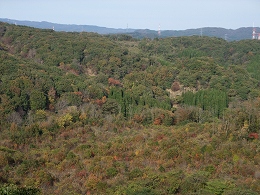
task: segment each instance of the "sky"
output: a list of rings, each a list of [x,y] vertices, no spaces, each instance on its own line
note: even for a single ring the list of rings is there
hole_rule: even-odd
[[[260,27],[260,0],[0,0],[0,18],[6,18],[18,20],[41,21],[46,21],[56,23],[67,24],[93,25],[112,28],[122,28],[145,29],[158,30],[160,25],[160,30],[182,30],[195,28],[212,27],[221,27],[231,29],[236,29],[242,27],[249,27],[251,26]]]

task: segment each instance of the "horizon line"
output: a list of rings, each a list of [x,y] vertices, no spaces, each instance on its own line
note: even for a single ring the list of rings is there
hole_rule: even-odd
[[[2,18],[1,16],[0,20],[1,19],[20,22],[30,22],[43,23],[43,22],[52,24],[63,25],[67,25],[84,26],[92,26],[97,27],[110,29],[127,30],[147,30],[158,31],[158,29],[141,28],[119,28],[103,26],[99,26],[94,24],[85,24],[61,23],[52,22],[48,21],[44,21],[26,20],[21,20],[6,18]],[[213,26],[207,26],[203,27],[180,29],[175,29],[177,30],[171,29],[166,29],[164,30],[160,29],[161,33],[163,31],[175,31],[192,30],[208,28],[220,28],[228,30],[236,30],[242,28],[260,28],[260,27],[252,26],[244,26],[236,28],[229,28]],[[50,28],[52,28],[51,26]]]

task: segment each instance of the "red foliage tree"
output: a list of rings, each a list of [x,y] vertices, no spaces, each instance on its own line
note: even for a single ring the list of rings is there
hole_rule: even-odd
[[[162,121],[160,117],[159,117],[155,118],[155,119],[153,123],[155,125],[161,125],[162,123]]]
[[[175,92],[175,91],[179,91],[180,89],[180,83],[176,81],[172,84],[171,89],[171,90]]]
[[[109,85],[121,86],[121,85],[120,81],[113,78],[109,78],[108,81]]]
[[[250,133],[248,136],[249,138],[254,139],[258,139],[259,137],[258,133]]]

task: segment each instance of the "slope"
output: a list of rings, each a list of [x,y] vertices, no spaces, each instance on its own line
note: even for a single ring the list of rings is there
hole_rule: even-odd
[[[103,36],[93,33],[65,33],[0,23],[0,146],[0,176],[1,190],[33,190],[36,194],[38,189],[44,194],[212,194],[256,194],[260,193],[259,134],[260,115],[259,108],[259,70],[260,42],[253,40],[245,40],[237,42],[227,42],[222,39],[207,37],[175,37],[151,40],[137,40],[127,35],[111,35]]]

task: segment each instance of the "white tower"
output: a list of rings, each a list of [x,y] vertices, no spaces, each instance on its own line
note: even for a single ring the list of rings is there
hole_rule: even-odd
[[[255,39],[256,38],[255,34],[256,36],[256,32],[255,28],[253,28],[252,39]]]
[[[252,39],[256,39],[256,30],[254,26],[254,22],[253,24],[253,30],[252,35]]]
[[[226,35],[225,33],[225,39],[227,42],[228,37],[227,33]]]
[[[160,25],[159,23],[158,34],[159,38],[161,34]]]

